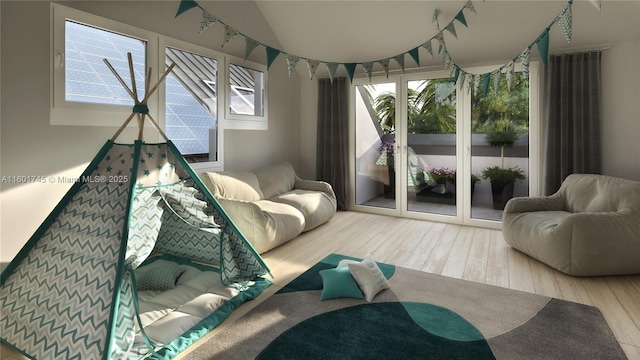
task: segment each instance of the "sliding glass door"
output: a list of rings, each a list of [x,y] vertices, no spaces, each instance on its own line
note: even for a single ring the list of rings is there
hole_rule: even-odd
[[[405,74],[372,80],[354,79],[353,174],[354,206],[357,210],[449,222],[478,225],[485,223],[499,224],[505,202],[513,196],[529,196],[536,180],[530,181],[537,168],[531,156],[537,148],[531,140],[536,127],[531,124],[531,114],[537,117],[535,97],[531,99],[531,79],[518,72],[508,84],[504,76],[498,78],[497,91],[493,80],[488,87],[478,86],[479,81],[457,83],[445,73],[427,73]]]

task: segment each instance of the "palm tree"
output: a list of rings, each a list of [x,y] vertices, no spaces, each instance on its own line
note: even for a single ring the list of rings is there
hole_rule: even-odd
[[[414,89],[408,88],[408,132],[412,134],[427,133],[454,133],[456,129],[455,102],[455,92],[451,92],[441,99],[436,96],[436,91],[437,85],[450,82],[450,80],[424,80]],[[395,93],[387,92],[381,94],[374,99],[375,110],[386,133],[391,134],[395,132],[396,98]]]
[[[375,98],[374,101],[375,110],[378,115],[379,121],[380,119],[380,124],[383,130],[384,134],[395,134],[396,103],[396,98],[395,93],[389,92],[384,92]]]

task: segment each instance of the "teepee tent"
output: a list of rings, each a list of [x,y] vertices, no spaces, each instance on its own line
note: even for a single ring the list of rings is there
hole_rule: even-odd
[[[105,59],[107,64],[135,100],[134,111],[112,139],[108,140],[76,182],[1,275],[0,305],[2,310],[0,324],[2,341],[29,357],[37,359],[95,359],[170,358],[222,321],[238,303],[256,297],[271,282],[263,277],[270,272],[265,264],[171,142],[148,114],[146,101],[158,85],[149,90],[149,72],[144,100],[138,101],[134,77],[130,90]],[[159,345],[149,341],[140,322],[135,271],[153,252],[215,267],[222,283],[240,291],[222,310],[207,317],[172,342]],[[140,137],[132,144],[119,144],[114,141],[127,124],[137,116]],[[147,117],[167,141],[153,144],[142,142],[142,128]],[[149,351],[136,351],[134,343],[136,336],[144,338]],[[160,77],[161,82],[174,65]],[[130,54],[128,67],[133,72]]]

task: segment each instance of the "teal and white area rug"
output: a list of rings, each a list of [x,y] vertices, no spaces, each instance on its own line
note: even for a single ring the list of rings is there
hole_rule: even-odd
[[[379,292],[372,302],[353,298],[337,298],[320,301],[323,285],[319,271],[336,267],[339,261],[348,257],[331,254],[189,354],[189,359],[302,359],[306,360],[347,359],[602,359],[627,359],[598,309],[594,307],[523,292],[450,278],[380,263],[378,264],[392,288]]]

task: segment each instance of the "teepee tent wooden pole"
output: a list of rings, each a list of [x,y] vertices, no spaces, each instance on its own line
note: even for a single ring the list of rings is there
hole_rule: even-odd
[[[169,140],[165,133],[162,131],[158,124],[151,116],[152,115],[147,114],[148,119],[164,139],[167,141]]]
[[[138,126],[138,140],[143,140],[144,120],[148,117],[150,121],[164,139],[168,141],[168,137],[161,129],[158,124],[148,113],[147,101],[150,97],[158,88],[176,64],[172,63],[161,76],[157,83],[150,89],[150,84],[152,69],[149,67],[145,80],[145,97],[141,100],[138,99],[133,62],[131,53],[128,53],[127,56],[132,86],[133,90],[128,86],[106,58],[102,60],[129,94],[133,100],[135,105],[131,114],[110,140],[114,141],[122,132],[133,118],[137,114]]]
[[[132,86],[132,91],[135,96],[134,99],[136,102],[136,104],[138,104],[138,100],[136,83],[134,69],[133,65],[132,54],[131,53],[127,53],[130,75]]]
[[[150,82],[152,73],[152,69],[151,66],[148,70],[145,80],[145,89],[149,89],[150,87]]]
[[[161,76],[157,83],[156,83],[152,89],[145,94],[145,97],[141,103],[147,104],[146,103],[146,102],[151,95],[156,91],[160,84],[164,81],[166,77],[171,71],[176,64],[174,63],[173,62]]]
[[[103,59],[104,62],[117,79],[125,89],[128,93],[136,102],[137,98],[129,87],[120,76],[107,59]]]
[[[111,139],[111,141],[115,141],[115,140],[121,133],[126,127],[136,114],[135,112],[132,112],[122,125],[114,135]]]

